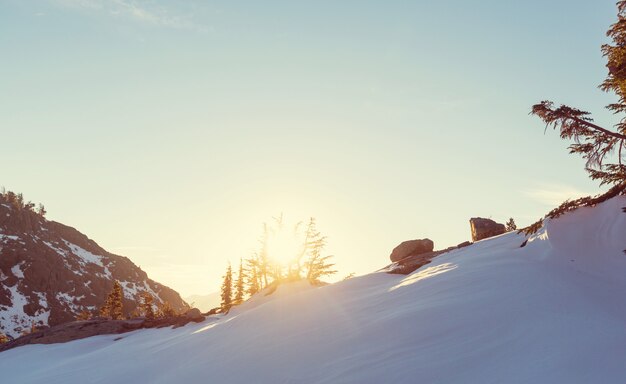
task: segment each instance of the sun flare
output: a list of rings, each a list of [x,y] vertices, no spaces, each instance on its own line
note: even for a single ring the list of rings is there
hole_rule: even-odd
[[[282,265],[287,265],[291,263],[295,260],[302,249],[302,245],[299,241],[295,233],[286,229],[282,229],[270,234],[267,244],[267,254],[270,259]]]

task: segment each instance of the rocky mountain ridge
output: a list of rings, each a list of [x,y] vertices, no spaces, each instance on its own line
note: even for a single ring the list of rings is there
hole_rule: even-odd
[[[15,338],[33,326],[38,327],[51,326],[74,320],[77,314],[83,311],[95,313],[103,303],[115,280],[119,281],[124,291],[123,311],[129,313],[136,308],[140,293],[149,292],[154,298],[156,303],[168,302],[175,309],[181,311],[187,309],[187,305],[176,291],[150,279],[147,274],[127,258],[107,252],[95,242],[74,228],[46,219],[42,211],[36,212],[33,204],[23,202],[22,197],[11,192],[0,193],[0,332]]]

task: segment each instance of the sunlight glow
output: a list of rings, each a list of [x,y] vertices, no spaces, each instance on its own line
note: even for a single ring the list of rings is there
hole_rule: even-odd
[[[272,260],[282,265],[287,265],[291,263],[295,260],[302,249],[302,245],[294,232],[285,228],[282,228],[272,233],[271,233],[268,239],[267,247],[268,257]]]

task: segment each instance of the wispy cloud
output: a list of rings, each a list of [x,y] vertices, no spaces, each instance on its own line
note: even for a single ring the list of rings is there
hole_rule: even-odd
[[[581,190],[575,187],[559,184],[542,184],[535,188],[524,191],[524,194],[537,201],[546,205],[553,206],[559,205],[559,204],[568,199],[573,199],[594,194],[593,192]]]
[[[162,6],[156,5],[154,1],[136,0],[49,0],[54,4],[66,8],[92,12],[102,13],[111,17],[122,18],[149,25],[180,29],[186,29],[200,31],[205,31],[206,28],[195,23],[190,17],[177,14]]]

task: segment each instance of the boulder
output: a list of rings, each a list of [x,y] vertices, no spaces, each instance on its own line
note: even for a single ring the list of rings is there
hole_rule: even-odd
[[[432,252],[434,248],[434,244],[432,240],[428,239],[419,239],[415,240],[411,240],[405,241],[400,244],[394,248],[390,256],[391,262],[397,262],[407,257]]]
[[[472,241],[477,241],[499,235],[505,233],[506,229],[504,225],[496,222],[490,219],[482,218],[471,218],[470,222]]]
[[[205,318],[202,314],[200,310],[197,308],[192,308],[187,311],[184,315],[184,317],[192,321],[196,322],[200,322],[204,320]]]

